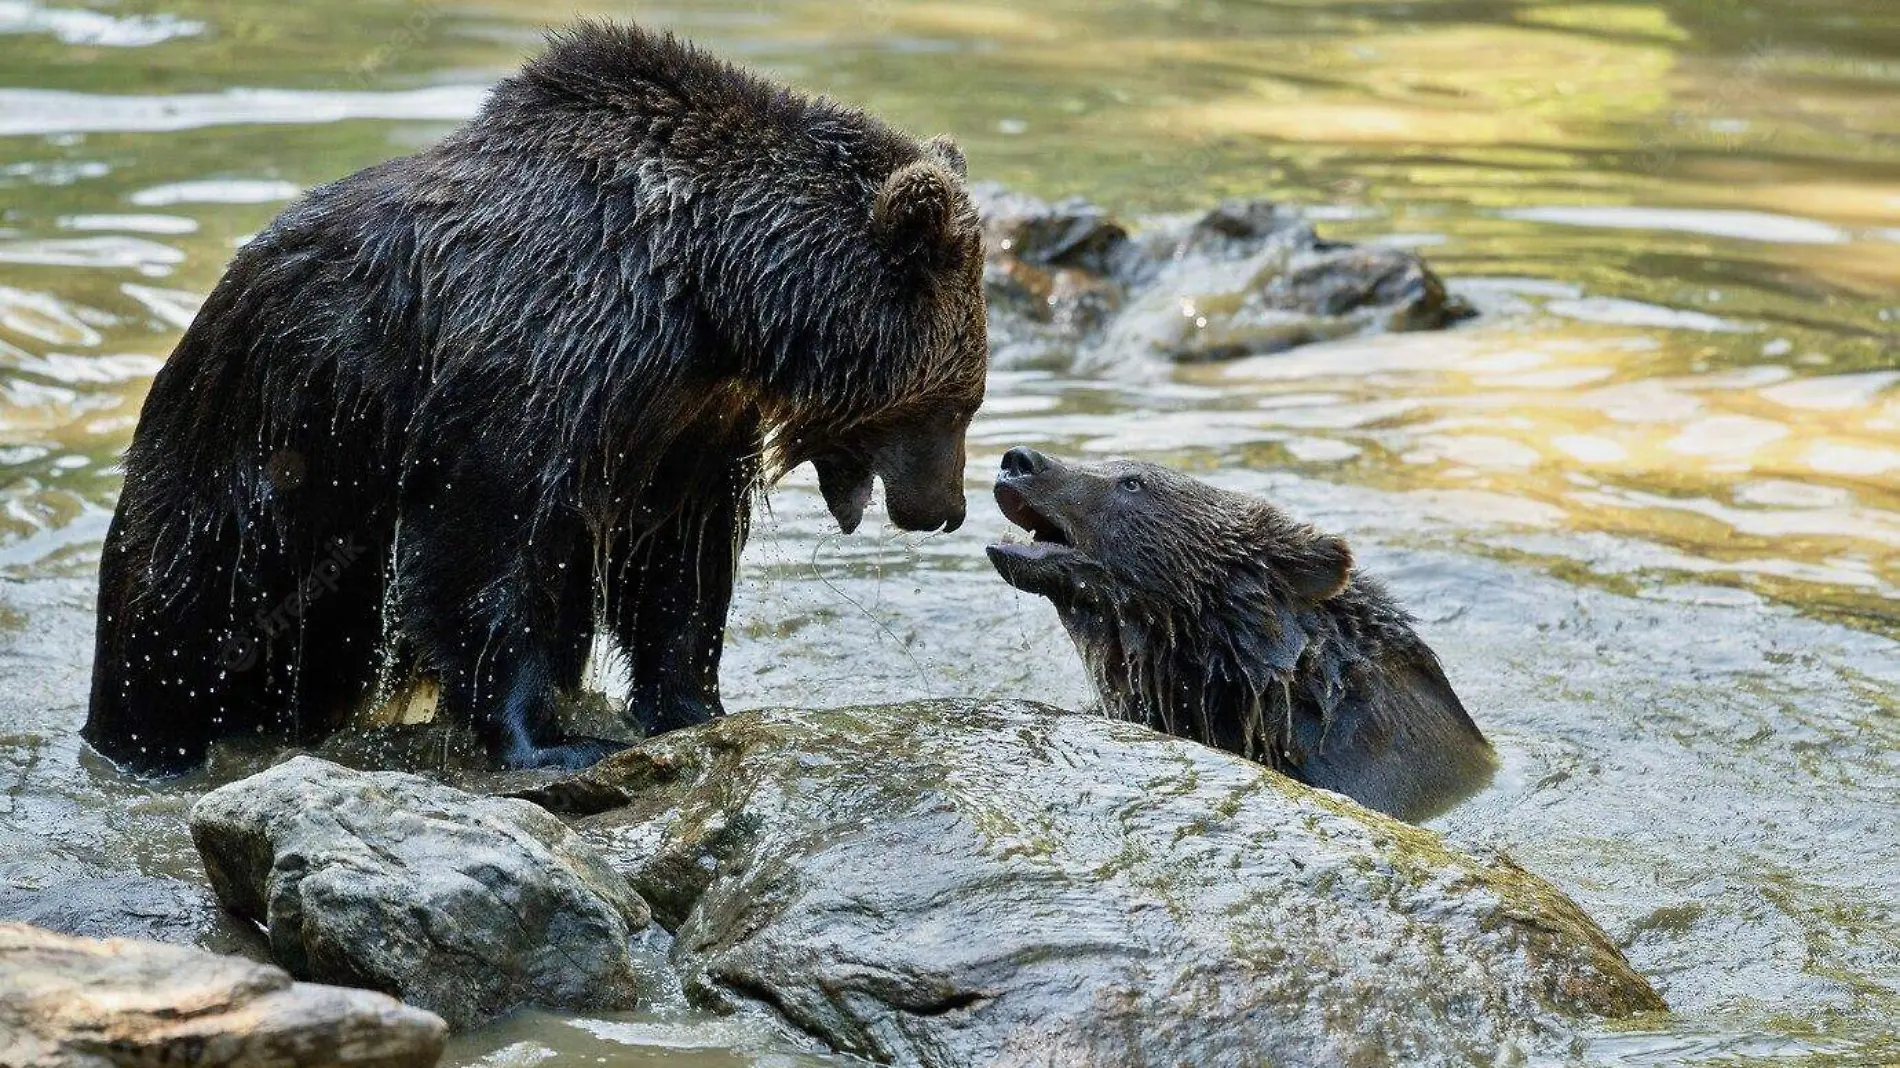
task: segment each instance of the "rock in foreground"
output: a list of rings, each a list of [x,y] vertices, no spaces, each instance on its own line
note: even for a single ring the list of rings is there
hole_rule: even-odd
[[[114,1065],[229,1066],[233,1068],[291,1068],[304,1065],[391,1068],[434,1065],[442,1052],[446,1029],[442,1019],[372,992],[294,982],[278,968],[189,948],[149,942],[72,938],[20,924],[0,923],[0,1063],[11,1068],[89,1068]]]
[[[406,773],[361,773],[311,757],[300,757],[205,795],[192,810],[192,832],[217,895],[230,909],[266,925],[274,957],[297,977],[380,990],[440,1014],[457,1028],[472,1026],[523,1005],[590,1010],[632,1008],[650,991],[656,971],[632,938],[650,920],[645,902],[561,822],[526,801],[474,796]]]
[[[985,227],[986,273],[992,347],[1004,363],[1056,357],[1094,366],[1151,358],[1199,363],[1280,352],[1302,344],[1361,334],[1439,329],[1472,314],[1417,254],[1404,249],[1326,241],[1298,213],[1261,201],[1229,201],[1202,215],[1150,220],[1134,234],[1095,205],[1074,199],[1051,204],[988,185],[973,190]]]
[[[1217,751],[1118,722],[1021,703],[946,702],[808,713],[752,713],[665,735],[529,796],[568,814],[678,932],[674,953],[693,999],[719,1009],[758,1005],[838,1049],[894,1065],[1457,1065],[1505,1062],[1569,1042],[1574,1020],[1661,1008],[1659,998],[1586,915],[1554,888],[1505,861],[1481,861],[1451,849],[1439,838]]]

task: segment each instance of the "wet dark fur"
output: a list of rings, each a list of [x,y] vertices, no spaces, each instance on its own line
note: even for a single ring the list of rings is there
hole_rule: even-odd
[[[446,712],[475,723],[496,759],[512,764],[585,764],[607,746],[558,734],[557,695],[577,686],[595,625],[607,626],[632,661],[634,714],[656,732],[718,713],[717,667],[737,556],[761,482],[809,460],[842,527],[853,528],[879,475],[893,521],[912,530],[955,526],[962,518],[963,431],[982,396],[986,359],[978,223],[962,188],[962,157],[948,141],[914,142],[858,111],[769,84],[674,39],[629,28],[581,26],[496,89],[479,118],[438,145],[310,192],[240,251],[154,383],[126,460],[126,485],[102,557],[97,656],[86,738],[108,757],[144,771],[190,767],[218,735],[257,731],[308,739],[332,730],[395,674],[437,675]]]
[[[997,485],[997,500],[1011,520],[1038,535],[1034,543],[993,545],[989,555],[1012,586],[1051,598],[1089,668],[1106,713],[1236,752],[1400,818],[1420,819],[1482,786],[1494,769],[1494,754],[1450,687],[1433,652],[1415,635],[1411,619],[1377,580],[1355,571],[1347,544],[1294,521],[1260,499],[1220,490],[1151,463],[1119,462],[1097,466],[1069,465],[1023,448],[1007,454]]]

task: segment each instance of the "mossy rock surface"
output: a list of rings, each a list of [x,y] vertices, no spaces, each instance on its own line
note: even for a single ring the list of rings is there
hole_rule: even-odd
[[[530,796],[567,815],[677,933],[674,956],[694,1000],[718,1008],[762,1007],[838,1050],[899,1065],[1450,1065],[1503,1063],[1572,1051],[1579,1021],[1661,1009],[1661,1001],[1600,930],[1562,892],[1505,860],[1461,853],[1432,832],[1400,823],[1227,754],[1129,725],[1026,703],[952,701],[814,712],[755,712],[663,736]]]

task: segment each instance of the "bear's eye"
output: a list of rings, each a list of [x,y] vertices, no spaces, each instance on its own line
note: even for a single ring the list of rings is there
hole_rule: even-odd
[[[1120,489],[1128,493],[1139,493],[1145,488],[1144,483],[1140,476],[1131,475],[1122,477],[1119,483]]]

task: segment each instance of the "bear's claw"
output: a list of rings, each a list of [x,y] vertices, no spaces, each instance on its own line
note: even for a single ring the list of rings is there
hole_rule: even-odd
[[[535,747],[524,747],[510,752],[504,759],[505,767],[514,770],[552,768],[570,770],[579,770],[591,766],[607,756],[631,747],[629,743],[606,739],[577,736],[559,744]]]

